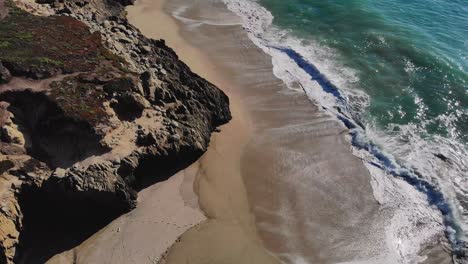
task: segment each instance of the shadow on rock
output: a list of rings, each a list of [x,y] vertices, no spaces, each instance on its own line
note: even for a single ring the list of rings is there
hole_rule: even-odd
[[[19,198],[19,203],[23,211],[24,218],[23,223],[24,228],[20,236],[20,245],[16,254],[15,263],[44,263],[53,256],[58,253],[74,248],[119,216],[128,211],[129,209],[119,205],[123,204],[112,200],[116,198],[113,194],[93,192],[83,193],[78,196],[76,193],[72,196],[39,190],[34,187],[26,186],[23,189]]]

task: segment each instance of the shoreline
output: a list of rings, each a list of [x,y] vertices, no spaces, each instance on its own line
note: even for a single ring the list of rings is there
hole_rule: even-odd
[[[341,178],[350,174],[363,175],[353,182],[350,188],[342,187],[350,194],[361,189],[362,197],[348,203],[355,208],[355,217],[361,218],[377,209],[370,185],[370,177],[365,167],[350,151],[350,147],[344,136],[346,129],[337,122],[330,119],[311,103],[302,91],[288,91],[283,82],[273,75],[270,57],[252,43],[240,26],[242,21],[228,18],[229,24],[217,19],[230,14],[222,2],[202,2],[193,4],[194,11],[185,8],[184,1],[174,1],[164,6],[165,16],[175,20],[177,25],[177,34],[159,35],[175,31],[154,32],[150,29],[157,12],[150,8],[162,8],[154,5],[146,6],[141,1],[136,5],[145,10],[137,15],[142,24],[132,21],[132,13],[130,8],[130,21],[146,35],[152,37],[163,37],[167,42],[194,71],[202,74],[228,94],[232,98],[233,94],[242,98],[243,102],[251,100],[256,102],[244,103],[239,106],[246,110],[248,117],[254,119],[253,132],[244,151],[230,157],[230,161],[240,158],[241,178],[245,184],[249,205],[255,217],[255,224],[251,225],[250,235],[256,235],[256,227],[275,226],[281,230],[272,232],[269,228],[260,228],[259,233],[268,249],[276,254],[283,262],[312,261],[316,263],[338,262],[350,255],[344,257],[331,253],[322,255],[319,248],[334,248],[330,244],[316,245],[315,232],[309,232],[308,222],[318,221],[321,225],[334,219],[345,222],[350,212],[340,215],[341,205],[334,201],[324,201],[317,217],[307,214],[317,210],[304,203],[306,195],[314,190],[298,190],[300,183],[296,182],[289,183],[282,178],[290,173],[304,181],[308,181],[308,175],[301,172],[296,172],[289,162],[284,163],[282,156],[290,151],[297,152],[304,158],[314,162],[322,160],[327,163],[314,169],[317,174],[325,169],[325,175],[332,177],[336,175]],[[239,242],[224,246],[220,243],[207,243],[211,245],[200,249],[198,239],[202,238],[205,243],[211,239],[192,229],[183,235],[180,243],[176,243],[170,251],[168,263],[180,263],[188,258],[195,259],[213,258],[222,261],[232,259],[230,263],[272,263],[271,261],[261,262],[250,262],[252,257],[239,259],[242,254],[237,253],[230,246]],[[209,215],[214,216],[216,212],[216,205],[207,207],[203,203],[219,199],[219,195],[204,199],[205,191],[198,189],[202,209]],[[290,213],[299,213],[298,218],[291,221],[288,215],[274,216],[275,212],[284,210],[297,210]],[[236,109],[239,105],[232,100],[231,109],[233,113],[233,121],[226,127],[234,125],[239,118]],[[208,166],[220,162],[208,151],[201,160],[205,159]],[[293,127],[316,134],[317,138],[311,138],[305,134],[289,130]],[[224,185],[227,178],[220,176],[224,171],[212,174],[211,179],[221,181]],[[184,25],[184,21],[197,23],[197,19],[203,21],[194,28],[199,29],[195,34],[190,26]],[[236,85],[227,89],[225,83],[219,82],[222,75],[229,76],[227,80]],[[344,161],[350,168],[345,172],[334,165]],[[153,12],[146,21],[141,17],[146,12]],[[216,135],[210,147],[216,149],[217,141]],[[277,112],[278,105],[282,109],[288,109],[292,112]],[[277,178],[279,182],[274,183],[265,176]],[[334,161],[329,155],[337,155],[343,156]],[[224,217],[229,214],[221,209],[217,211]],[[211,20],[209,15],[217,12],[222,12]],[[224,127],[220,135],[229,138]],[[324,187],[329,184],[318,179],[318,183]],[[284,199],[290,199],[290,204],[283,206]],[[280,162],[276,168],[268,168],[276,162]],[[170,12],[178,14],[177,19],[170,16]],[[246,75],[247,69],[251,70],[253,75]],[[327,206],[335,206],[336,209],[327,210]],[[215,252],[224,254],[213,254],[211,248],[216,248]],[[212,37],[220,38],[214,44]],[[233,144],[227,139],[227,148]],[[307,232],[306,238],[298,234]],[[273,142],[278,142],[282,146],[275,146]],[[310,169],[304,164],[304,172]],[[358,215],[360,211],[364,211],[364,216]],[[278,197],[274,197],[273,192],[279,193]],[[224,51],[227,46],[232,51]],[[225,186],[224,191],[229,190],[229,186]],[[363,232],[361,228],[353,232]],[[289,134],[291,139],[283,138]],[[325,149],[331,150],[323,155]],[[254,74],[261,74],[260,79]],[[323,198],[318,194],[317,200]],[[304,146],[300,141],[307,142]],[[215,63],[215,68],[210,62]],[[292,236],[287,232],[293,232]]]
[[[128,215],[119,218],[77,248],[61,255],[70,259],[76,256],[82,263],[102,263],[103,258],[112,263],[128,263],[136,258],[141,261],[151,254],[151,263],[184,263],[189,260],[195,263],[280,263],[331,263],[366,260],[390,263],[399,257],[387,251],[387,233],[388,219],[395,211],[391,208],[386,208],[375,198],[374,187],[382,182],[374,182],[362,161],[353,155],[345,127],[322,112],[301,90],[289,90],[283,82],[273,75],[271,58],[252,42],[241,27],[241,21],[219,1],[199,1],[190,5],[183,0],[169,1],[139,1],[133,6],[128,7],[130,21],[148,37],[164,40],[193,71],[218,86],[229,96],[233,118],[231,122],[221,127],[221,133],[213,135],[208,151],[194,165],[165,181],[142,191],[140,202],[151,204],[156,196],[161,197],[158,201],[171,211],[176,223],[184,219],[189,223],[174,233],[155,236],[165,226],[133,224],[132,234],[121,235],[119,226]],[[151,217],[155,220],[167,217],[165,209],[160,213],[145,209],[144,203],[128,214],[135,220]],[[427,261],[423,263],[446,263],[445,252],[437,248],[426,252],[435,262]],[[177,194],[178,198],[164,200],[161,188]],[[106,239],[120,232],[113,245],[106,245]],[[184,182],[185,196],[181,191],[173,182]],[[116,259],[112,253],[119,249],[125,251]],[[180,198],[182,202],[173,208],[171,202]],[[52,263],[66,263],[57,256]],[[193,182],[194,192],[189,188]]]
[[[253,132],[242,158],[242,176],[246,185],[248,196],[260,235],[268,249],[286,263],[301,261],[319,263],[368,260],[389,263],[404,261],[408,258],[426,263],[445,263],[452,259],[446,249],[443,231],[432,232],[431,238],[423,242],[411,237],[398,237],[402,229],[409,225],[423,233],[430,229],[443,230],[443,224],[424,220],[428,213],[438,214],[432,209],[423,210],[414,216],[410,214],[411,207],[405,199],[415,200],[422,204],[427,204],[426,198],[401,179],[394,179],[368,166],[352,148],[347,129],[338,120],[332,119],[306,97],[299,84],[297,90],[285,87],[284,83],[271,73],[273,68],[270,56],[257,46],[241,27],[241,20],[236,21],[222,1],[201,1],[191,4],[181,0],[167,3],[164,12],[178,22],[179,32],[183,39],[203,53],[216,65],[219,73],[227,72],[231,79],[239,88],[235,92],[241,98],[247,114],[253,121]],[[292,220],[289,215],[280,215],[286,211],[301,218]],[[308,200],[319,201],[314,205],[308,205]],[[304,164],[301,160],[319,163],[315,164]],[[402,246],[398,243],[402,238],[407,244]],[[298,155],[294,158],[287,157],[285,162],[285,155]],[[359,223],[360,226],[348,226],[353,223]],[[278,182],[272,183],[271,175]],[[325,188],[330,193],[321,193]],[[284,206],[285,198],[290,201]],[[273,163],[275,168],[268,169]]]

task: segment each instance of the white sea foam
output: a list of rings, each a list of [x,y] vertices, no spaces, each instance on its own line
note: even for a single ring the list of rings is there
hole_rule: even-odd
[[[297,89],[298,83],[311,99],[334,117],[343,114],[337,108],[348,107],[348,116],[352,116],[356,119],[368,103],[368,96],[355,87],[359,80],[354,71],[339,64],[339,58],[335,57],[333,50],[319,45],[312,40],[302,40],[292,36],[287,31],[278,29],[272,25],[273,15],[254,0],[224,0],[228,8],[243,19],[243,27],[253,42],[272,57],[274,74],[281,79],[292,89]],[[463,145],[442,137],[427,139],[421,137],[421,128],[411,124],[404,126],[389,127],[387,131],[381,131],[371,124],[366,124],[366,131],[357,128],[356,140],[372,142],[380,147],[393,164],[400,164],[419,175],[427,182],[433,185],[435,190],[443,193],[447,202],[453,211],[453,217],[464,231],[457,233],[459,239],[464,240],[468,224],[467,215],[463,215],[464,210],[461,206],[460,199],[466,199],[468,187],[466,175],[468,175],[468,152]],[[419,254],[422,246],[436,241],[444,231],[443,217],[440,211],[434,206],[429,205],[426,194],[418,191],[410,184],[373,165],[380,162],[376,157],[364,150],[355,148],[353,153],[363,159],[371,174],[375,198],[386,208],[391,208],[392,214],[387,221],[386,242],[389,252],[383,252],[380,259],[358,261],[354,263],[416,263],[424,259]],[[312,64],[338,88],[347,102],[344,106],[331,94],[325,91],[318,83],[281,49],[293,49],[306,61]],[[415,70],[414,65],[408,60],[405,70],[411,72]],[[449,117],[439,117],[446,118],[447,124],[451,125]],[[397,167],[392,171],[407,170]],[[419,102],[420,107],[426,107]],[[384,259],[391,261],[380,262]],[[385,39],[380,40],[385,44]]]
[[[274,74],[285,82],[290,87],[294,87],[294,84],[300,83],[307,94],[317,103],[321,106],[331,109],[336,106],[336,101],[333,95],[326,92],[303,70],[296,65],[298,64],[278,48],[288,48],[294,50],[307,61],[316,67],[320,73],[326,76],[334,76],[333,83],[335,86],[340,87],[342,95],[348,99],[348,101],[353,103],[350,107],[361,109],[366,107],[368,103],[368,95],[357,89],[353,89],[359,80],[356,73],[351,69],[339,64],[334,51],[327,47],[321,46],[312,40],[302,40],[291,36],[287,31],[278,29],[272,26],[273,17],[269,11],[259,5],[255,1],[243,0],[224,0],[230,10],[239,15],[243,20],[243,27],[249,34],[250,39],[265,52],[272,57],[274,68]]]
[[[432,121],[428,121],[421,124],[393,125],[389,127],[389,130],[394,132],[390,134],[380,130],[369,124],[367,128],[367,137],[374,142],[378,142],[381,148],[393,154],[397,159],[398,163],[403,164],[407,167],[411,168],[441,191],[452,210],[454,219],[464,231],[459,233],[458,240],[467,241],[466,232],[468,225],[467,216],[465,210],[460,203],[468,203],[468,179],[464,176],[468,175],[468,153],[465,147],[461,144],[449,139],[442,137],[431,137],[430,142],[420,136],[424,134],[425,124]],[[447,161],[442,160],[445,157]]]

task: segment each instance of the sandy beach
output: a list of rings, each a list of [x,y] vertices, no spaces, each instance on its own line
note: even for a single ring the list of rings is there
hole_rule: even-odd
[[[163,12],[164,1],[144,2],[128,8],[130,21],[140,28],[145,35],[156,39],[163,38],[167,43],[193,71],[220,87],[230,98],[230,104],[233,120],[221,128],[221,133],[213,135],[209,150],[192,166],[172,177],[168,181],[159,183],[144,190],[139,194],[139,203],[137,209],[115,220],[105,228],[74,249],[54,257],[47,263],[68,263],[74,259],[79,263],[185,263],[189,260],[198,263],[276,263],[277,259],[270,254],[265,249],[256,229],[255,220],[251,213],[241,169],[241,160],[251,134],[251,122],[241,105],[238,94],[230,92],[240,90],[228,77],[229,72],[220,73],[207,57],[196,48],[183,40],[179,33],[179,27],[174,19]]]
[[[213,136],[209,149],[195,164],[166,181],[141,191],[138,208],[119,218],[72,251],[55,257],[50,263],[66,263],[71,257],[79,263],[253,263],[344,263],[355,261],[362,263],[396,263],[400,256],[390,249],[393,245],[387,238],[389,221],[395,213],[394,208],[387,207],[375,198],[370,173],[361,160],[352,154],[346,127],[325,113],[307,97],[299,87],[294,91],[273,75],[271,58],[253,44],[241,27],[241,20],[227,9],[222,2],[209,0],[191,1],[138,0],[135,5],[128,8],[129,20],[148,37],[165,39],[167,43],[192,70],[221,88],[230,98],[233,120]],[[447,253],[438,247],[427,254],[437,254],[441,258],[429,263],[445,263],[449,261]],[[422,233],[428,226],[423,222],[420,226]],[[406,188],[404,182],[397,182],[402,188]],[[425,199],[420,195],[415,199]]]
[[[240,88],[238,83],[233,82],[230,77],[232,73],[228,72],[220,72],[215,64],[197,48],[186,42],[179,33],[180,25],[171,17],[166,14],[163,9],[166,1],[142,2],[129,8],[129,20],[146,35],[155,38],[162,38],[166,40],[169,46],[173,47],[182,60],[195,72],[206,78],[219,87],[230,97],[230,104],[233,120],[228,124],[222,127],[220,134],[213,136],[209,149],[198,162],[200,168],[194,183],[194,188],[199,198],[200,206],[209,219],[181,236],[181,241],[172,247],[166,263],[183,263],[196,261],[196,263],[271,263],[277,262],[263,247],[262,243],[257,234],[255,220],[251,212],[243,179],[241,163],[246,146],[251,136],[252,130],[251,120],[243,108],[240,96],[237,92]],[[160,31],[157,27],[153,26],[159,23],[166,25],[165,30]],[[154,23],[153,17],[159,17]]]
[[[377,203],[373,196],[368,172],[360,160],[351,154],[350,147],[345,138],[345,127],[321,112],[301,91],[288,90],[281,81],[272,74],[271,59],[252,43],[239,26],[240,20],[232,15],[221,2],[201,1],[188,5],[183,1],[172,1],[165,6],[166,13],[178,15],[178,27],[180,35],[168,34],[169,30],[159,31],[153,18],[158,16],[162,1],[141,1],[129,10],[130,21],[142,30],[148,36],[165,38],[168,43],[191,68],[220,87],[232,98],[233,122],[223,128],[221,134],[214,138],[211,149],[200,161],[206,173],[196,182],[201,206],[210,219],[229,219],[241,222],[248,236],[255,236],[257,225],[267,248],[283,261],[292,262],[300,261],[296,256],[315,263],[338,262],[354,257],[356,245],[352,240],[361,239],[361,252],[384,249],[366,236],[374,219],[379,216]],[[183,235],[181,243],[177,243],[170,251],[168,263],[182,263],[186,259],[208,259],[217,261],[209,263],[263,263],[235,249],[239,242],[222,243],[226,238],[221,236],[214,241],[211,231],[195,229]],[[232,190],[232,180],[245,184],[248,200],[238,190],[230,198],[225,196]],[[244,147],[234,152],[232,141],[248,142]],[[255,214],[255,225],[250,223],[249,209]],[[247,113],[239,112],[238,99]],[[247,139],[238,137],[239,133],[246,133]],[[229,202],[222,202],[223,195]],[[230,136],[233,129],[239,131]],[[214,243],[199,243],[200,240]],[[250,124],[246,132],[245,124]],[[205,177],[208,181],[205,189]]]

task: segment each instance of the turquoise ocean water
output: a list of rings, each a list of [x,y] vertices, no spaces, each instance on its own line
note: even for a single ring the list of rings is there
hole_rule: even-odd
[[[467,144],[468,137],[468,0],[417,0],[413,1],[397,0],[378,1],[364,0],[329,1],[307,0],[263,0],[259,2],[274,15],[274,24],[282,28],[291,30],[293,34],[303,39],[312,38],[321,45],[333,48],[344,65],[356,71],[359,81],[355,88],[364,90],[370,97],[369,106],[365,110],[364,122],[372,122],[380,128],[388,128],[395,124],[414,124],[420,127],[424,137],[438,135],[455,139]]]
[[[230,8],[244,18],[244,27],[251,35],[255,43],[272,55],[275,74],[287,83],[299,83],[310,97],[351,129],[352,143],[356,148],[367,151],[370,155],[368,162],[386,171],[390,175],[404,179],[418,190],[426,194],[429,204],[440,210],[447,228],[447,236],[456,247],[466,247],[468,223],[468,0],[293,0],[225,0]]]

